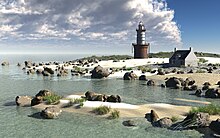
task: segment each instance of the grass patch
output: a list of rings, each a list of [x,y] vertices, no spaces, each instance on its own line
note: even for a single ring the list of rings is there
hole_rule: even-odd
[[[98,115],[104,115],[109,113],[111,109],[110,107],[105,106],[102,106],[98,107],[94,109],[93,108],[93,112],[97,114]]]
[[[171,118],[172,122],[176,122],[181,119],[177,116],[172,116]]]
[[[109,118],[112,119],[118,119],[120,116],[120,111],[116,110],[113,110],[110,114]]]
[[[47,104],[57,104],[61,101],[58,101],[63,97],[55,94],[51,94],[53,95],[44,96],[43,100],[46,101]]]
[[[189,112],[189,114],[201,112],[205,113],[209,113],[211,115],[220,115],[220,106],[218,105],[211,104],[209,105],[200,107],[196,107],[192,108]]]
[[[83,98],[79,98],[75,99],[69,99],[68,98],[69,102],[67,105],[63,106],[63,108],[67,108],[73,106],[75,104],[79,104],[79,107],[83,107],[84,103],[86,100]]]

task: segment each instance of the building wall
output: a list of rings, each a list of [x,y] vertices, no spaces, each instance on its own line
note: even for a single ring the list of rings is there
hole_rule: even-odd
[[[198,60],[196,56],[192,50],[188,55],[185,60],[185,66],[198,66]]]
[[[176,67],[185,66],[185,61],[184,60],[174,59],[175,58],[169,60],[170,67],[171,66]]]

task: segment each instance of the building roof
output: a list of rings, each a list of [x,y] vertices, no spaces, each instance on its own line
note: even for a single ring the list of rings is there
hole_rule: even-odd
[[[188,55],[191,51],[192,50],[177,50],[177,52],[176,50],[170,59],[173,59],[184,60]]]

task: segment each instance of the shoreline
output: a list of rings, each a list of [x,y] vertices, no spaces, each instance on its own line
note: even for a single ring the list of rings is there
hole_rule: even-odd
[[[124,103],[112,103],[108,102],[90,101],[85,101],[83,106],[79,108],[76,108],[73,104],[73,106],[63,108],[63,104],[64,105],[69,102],[67,101],[69,100],[61,100],[60,104],[54,105],[48,105],[44,103],[42,103],[38,105],[33,106],[33,108],[41,110],[45,109],[47,107],[57,107],[61,109],[61,110],[65,112],[82,114],[86,115],[90,115],[100,117],[108,117],[109,114],[105,115],[97,115],[91,111],[96,108],[102,106],[106,106],[112,108],[110,109],[115,109],[119,111],[120,113],[120,118],[144,118],[146,113],[150,113],[151,110],[155,110],[159,116],[160,118],[169,117],[169,118],[176,117],[180,119],[184,119],[187,115],[187,113],[191,110],[192,106],[187,106],[170,104],[162,103],[154,103],[150,104],[136,105]],[[214,121],[215,120],[219,118],[220,118],[220,115],[210,115],[210,120]],[[82,95],[70,95],[67,97],[71,97],[70,96],[74,99],[74,97],[79,97]],[[194,102],[200,102],[195,100],[194,100]],[[204,103],[204,105],[206,104],[208,103]]]

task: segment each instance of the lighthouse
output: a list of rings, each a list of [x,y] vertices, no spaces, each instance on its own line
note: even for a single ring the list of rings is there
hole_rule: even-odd
[[[132,44],[134,48],[134,58],[137,59],[143,59],[148,58],[148,49],[150,45],[150,44],[146,42],[145,38],[146,30],[144,25],[143,22],[139,22],[138,28],[136,29],[137,33],[137,40],[136,40],[137,42]]]

